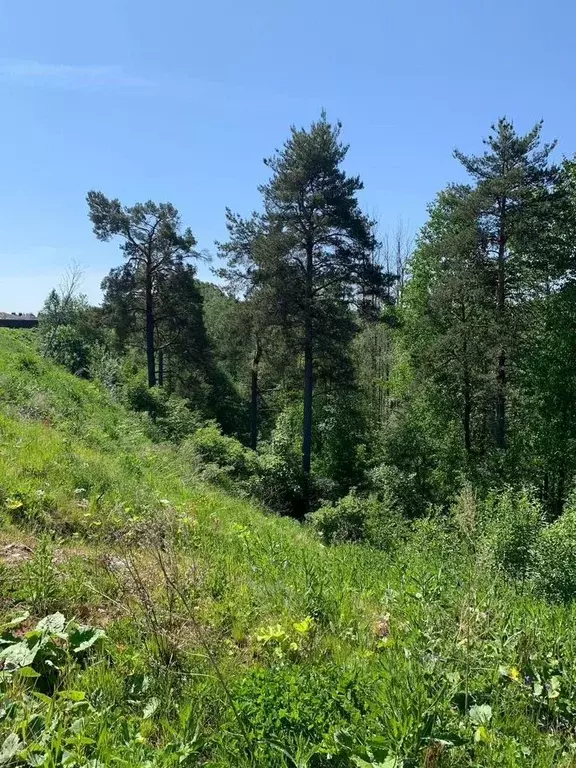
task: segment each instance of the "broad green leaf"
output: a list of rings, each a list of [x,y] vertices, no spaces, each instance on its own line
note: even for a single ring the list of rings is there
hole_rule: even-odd
[[[481,725],[489,723],[492,717],[492,710],[491,706],[487,704],[481,705],[474,705],[469,712],[470,721],[476,725]]]
[[[62,613],[57,612],[48,616],[47,616],[40,620],[36,626],[35,630],[54,634],[63,632],[66,622],[65,618]]]
[[[348,732],[344,730],[338,730],[334,735],[334,739],[336,743],[347,748],[351,750],[354,746],[354,740]]]
[[[5,660],[4,669],[7,671],[13,671],[17,669],[30,666],[33,662],[36,656],[39,646],[37,645],[30,647],[26,641],[22,641],[4,648],[0,653],[0,659]]]
[[[37,691],[36,690],[33,694],[35,698],[47,705],[50,706],[52,705],[52,699],[48,696],[47,695]]]
[[[29,678],[37,678],[42,676],[32,668],[28,666],[20,668],[17,673],[20,677]]]
[[[488,729],[484,725],[480,725],[476,730],[474,736],[474,741],[477,743],[486,743],[490,740]]]
[[[69,641],[71,650],[75,653],[80,653],[90,648],[100,639],[106,636],[103,629],[84,626],[79,626],[71,631],[69,634]]]
[[[5,740],[0,748],[0,766],[9,765],[17,755],[21,747],[21,743],[18,735],[14,733],[10,733]]]
[[[0,625],[0,632],[3,632],[21,625],[23,623],[31,616],[28,610],[22,614],[14,618],[8,622],[4,624]]]
[[[72,690],[63,690],[58,693],[58,697],[68,700],[76,702],[84,701],[86,699],[86,695],[84,691]]]
[[[158,699],[154,697],[147,704],[144,709],[143,714],[143,719],[149,719],[154,715],[158,708],[160,703]]]

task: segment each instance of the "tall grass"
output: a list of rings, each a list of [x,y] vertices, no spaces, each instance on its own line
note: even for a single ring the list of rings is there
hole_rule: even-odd
[[[460,509],[460,521],[421,520],[387,554],[358,544],[326,547],[312,530],[203,485],[176,446],[153,445],[141,418],[126,412],[95,384],[78,380],[38,357],[31,337],[0,332],[0,624],[27,610],[31,615],[17,631],[29,631],[43,614],[58,611],[79,624],[102,627],[107,637],[83,656],[68,655],[57,672],[53,691],[42,693],[38,670],[0,672],[0,765],[87,766],[403,766],[576,766],[576,631],[572,607],[550,605],[501,576],[473,543],[470,508]],[[21,560],[8,558],[17,543],[23,544]]]

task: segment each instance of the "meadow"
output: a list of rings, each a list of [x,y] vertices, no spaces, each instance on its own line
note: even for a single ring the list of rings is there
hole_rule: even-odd
[[[0,766],[99,768],[105,766],[266,766],[275,767],[370,766],[374,768],[528,766],[563,768],[576,765],[576,626],[573,606],[540,589],[528,570],[522,579],[508,577],[505,563],[523,556],[520,526],[497,563],[480,530],[473,491],[464,489],[448,514],[430,514],[407,524],[386,552],[363,544],[326,544],[312,526],[270,513],[247,498],[210,487],[202,480],[184,442],[179,446],[151,441],[144,416],[126,411],[99,384],[77,378],[37,355],[33,334],[2,330],[0,334]],[[562,553],[542,548],[562,571]]]

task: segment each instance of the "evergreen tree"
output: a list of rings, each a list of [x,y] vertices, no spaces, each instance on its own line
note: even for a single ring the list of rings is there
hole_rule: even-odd
[[[256,284],[266,286],[267,294],[285,329],[300,349],[304,366],[303,399],[302,465],[304,475],[309,484],[312,447],[312,412],[315,364],[332,360],[331,347],[345,348],[354,333],[354,321],[348,309],[354,302],[363,305],[370,294],[382,290],[385,283],[381,269],[370,259],[375,245],[370,222],[360,209],[357,196],[363,185],[357,176],[348,176],[341,166],[349,148],[340,141],[341,124],[331,125],[324,115],[307,130],[294,128],[284,146],[265,162],[272,172],[271,180],[260,188],[265,209],[259,223],[263,234],[249,256],[254,265],[248,274]]]
[[[180,216],[176,208],[169,203],[138,203],[130,207],[122,205],[118,199],[108,199],[102,192],[90,191],[87,196],[90,217],[95,235],[104,242],[118,236],[122,241],[120,247],[126,259],[125,264],[111,275],[106,287],[122,297],[122,316],[127,322],[130,317],[142,312],[145,318],[145,338],[148,384],[150,388],[157,384],[156,360],[156,314],[158,297],[162,282],[167,280],[177,269],[181,269],[187,259],[199,256],[194,249],[196,242],[189,228],[181,232]]]
[[[494,394],[492,371],[497,348],[497,337],[493,297],[496,277],[493,265],[486,252],[486,246],[479,227],[468,206],[469,190],[465,187],[450,187],[439,195],[435,204],[430,207],[430,219],[421,232],[416,251],[410,265],[412,275],[404,295],[404,342],[409,351],[417,385],[427,392],[428,407],[434,410],[448,432],[450,422],[457,423],[468,466],[473,458],[478,462],[489,445],[489,406]]]
[[[488,254],[495,260],[497,273],[496,301],[500,336],[497,366],[497,384],[495,418],[495,438],[498,448],[505,448],[507,443],[507,395],[510,348],[510,329],[513,325],[511,308],[522,288],[522,274],[531,253],[530,240],[534,235],[539,221],[543,222],[552,185],[557,177],[557,168],[549,163],[549,157],[556,144],[541,144],[542,122],[538,123],[525,135],[519,135],[510,121],[502,117],[484,142],[487,148],[483,155],[466,155],[457,150],[454,154],[477,184],[468,201],[478,219],[486,244]]]

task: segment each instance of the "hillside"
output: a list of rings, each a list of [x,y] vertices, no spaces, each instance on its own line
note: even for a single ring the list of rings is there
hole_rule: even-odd
[[[0,331],[0,648],[0,766],[367,766],[397,768],[416,766],[576,766],[576,633],[573,608],[545,603],[533,594],[530,584],[510,584],[487,563],[484,552],[457,523],[473,512],[473,499],[461,499],[453,521],[420,520],[390,554],[355,544],[326,547],[312,530],[202,484],[194,472],[185,448],[151,443],[141,418],[124,410],[94,383],[80,380],[37,356],[32,335]]]

